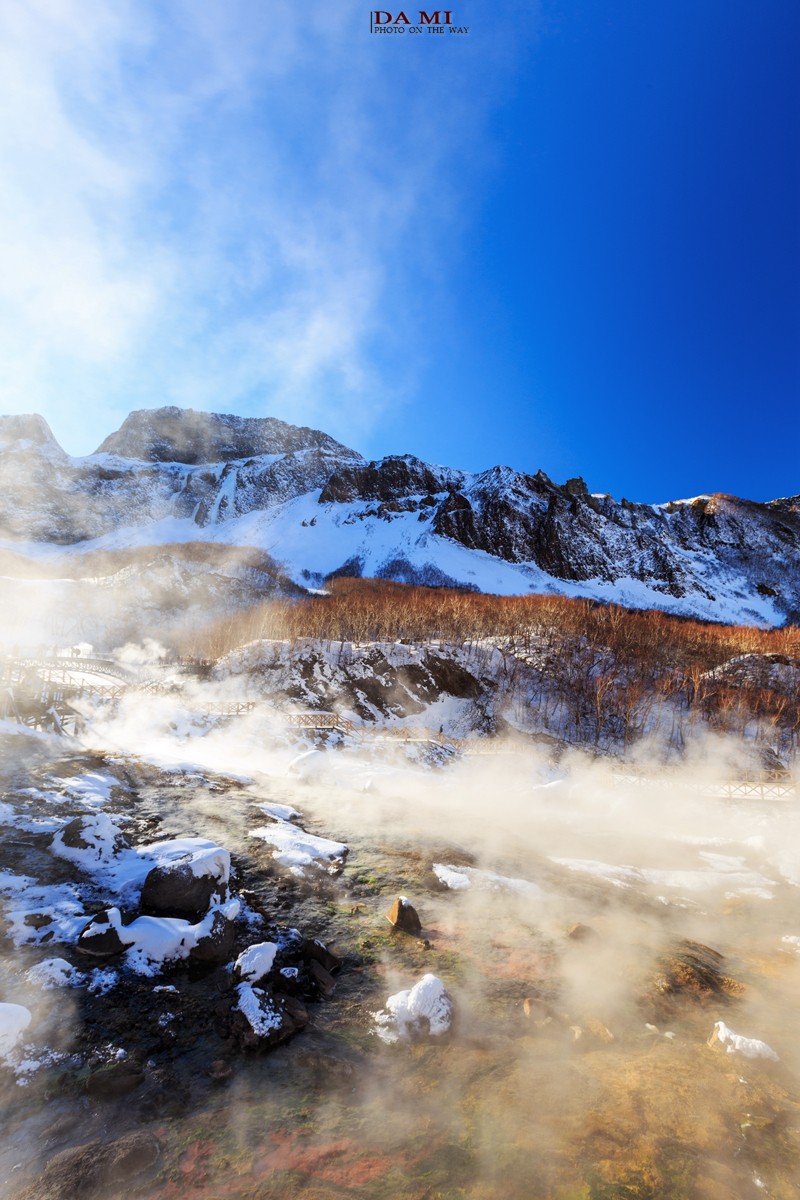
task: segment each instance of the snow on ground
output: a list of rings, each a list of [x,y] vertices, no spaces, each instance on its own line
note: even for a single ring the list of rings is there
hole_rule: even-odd
[[[526,894],[532,896],[544,897],[546,894],[539,885],[523,879],[504,876],[491,871],[463,866],[453,866],[434,862],[432,870],[441,883],[449,889],[458,891],[472,888],[486,890],[508,891]]]
[[[718,1043],[725,1046],[728,1054],[740,1054],[746,1058],[755,1059],[762,1058],[778,1062],[778,1055],[763,1041],[742,1036],[734,1032],[722,1021],[717,1021],[714,1026],[714,1030],[709,1041],[709,1046]]]
[[[435,1037],[445,1034],[451,1028],[453,1013],[453,1004],[441,979],[429,973],[410,989],[394,994],[387,999],[385,1009],[373,1014],[379,1038],[388,1043],[427,1035]]]
[[[250,831],[250,836],[258,838],[274,847],[273,858],[301,877],[307,868],[312,867],[334,874],[340,872],[349,849],[345,844],[307,833],[296,825],[287,821],[277,820],[269,825],[261,826]]]
[[[0,1058],[6,1058],[17,1044],[32,1020],[32,1014],[28,1009],[20,1005],[2,1002],[0,1006]]]
[[[57,957],[44,960],[30,968],[26,973],[26,979],[45,990],[63,987],[82,986],[86,981],[86,976],[66,960],[62,958]]]
[[[264,814],[275,819],[283,821],[289,821],[301,817],[301,813],[296,809],[290,806],[277,803],[261,803],[256,805]]]
[[[107,814],[101,812],[82,819],[79,839],[82,844],[77,846],[69,844],[65,841],[66,832],[63,828],[53,837],[51,845],[53,853],[76,864],[82,870],[89,871],[108,866],[113,860],[124,840],[122,831]]]
[[[111,798],[112,789],[120,783],[110,772],[97,771],[85,773],[71,777],[64,778],[53,776],[49,780],[57,790],[53,792],[44,793],[53,803],[75,802],[89,809],[96,809],[105,805]]]
[[[619,888],[647,885],[682,892],[697,892],[723,888],[731,895],[751,895],[766,899],[772,899],[774,882],[758,872],[747,869],[742,859],[716,855],[705,856],[715,861],[716,869],[665,869],[643,868],[627,865],[615,865],[593,860],[551,857],[552,862],[569,870],[586,874],[602,879]]]
[[[39,944],[52,940],[69,943],[76,941],[81,929],[87,920],[81,896],[76,884],[41,885],[33,878],[7,871],[0,873],[0,896],[4,901],[6,933],[16,945]],[[42,918],[33,925],[25,921],[28,917]]]

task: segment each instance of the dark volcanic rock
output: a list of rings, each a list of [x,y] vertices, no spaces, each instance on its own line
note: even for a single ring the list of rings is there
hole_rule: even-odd
[[[144,1074],[139,1064],[124,1061],[110,1063],[91,1073],[86,1084],[86,1093],[94,1099],[114,1099],[134,1091],[144,1082]]]
[[[411,496],[439,493],[460,485],[464,478],[464,473],[441,467],[434,467],[410,455],[402,456],[390,456],[380,461],[341,467],[332,473],[319,498],[320,503],[360,500],[377,500],[388,502]]]
[[[102,958],[113,957],[121,953],[126,947],[113,924],[109,911],[104,911],[92,917],[80,933],[77,945],[79,950],[92,956]]]
[[[165,407],[155,410],[138,410],[131,413],[117,432],[106,438],[97,451],[152,462],[215,463],[314,448],[354,457],[355,453],[325,434],[309,428],[293,426],[275,418],[250,418],[224,414],[208,413],[174,407]]]
[[[336,986],[336,982],[332,975],[317,960],[312,960],[309,965],[309,976],[312,983],[321,996],[328,998],[334,993]]]
[[[196,875],[186,863],[178,863],[167,866],[154,867],[148,874],[143,885],[140,905],[142,913],[150,915],[176,917],[197,921],[207,912],[212,897],[227,889],[209,874]]]
[[[38,1180],[20,1194],[17,1200],[92,1200],[96,1197],[110,1198],[127,1194],[128,1183],[156,1164],[160,1156],[160,1143],[151,1133],[138,1132],[107,1143],[94,1141],[63,1151],[49,1161]]]
[[[333,972],[341,968],[341,959],[331,951],[319,939],[307,939],[302,948],[302,954],[306,961],[316,961],[329,972]]]
[[[218,911],[213,915],[211,930],[207,936],[200,938],[196,945],[189,954],[189,962],[195,965],[221,965],[229,960],[233,952],[236,935],[236,929],[235,922]]]
[[[298,998],[264,988],[253,987],[243,983],[237,990],[238,1000],[231,1013],[230,1020],[231,1033],[243,1049],[270,1049],[280,1044],[299,1032],[307,1025],[309,1018],[306,1008]]]

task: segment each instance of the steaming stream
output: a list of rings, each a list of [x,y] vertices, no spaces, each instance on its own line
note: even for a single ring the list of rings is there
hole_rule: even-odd
[[[134,845],[190,836],[210,839],[233,855],[232,887],[260,899],[270,915],[323,940],[344,960],[332,997],[309,1004],[310,1026],[268,1054],[236,1051],[219,1036],[209,1016],[221,1000],[220,971],[196,979],[179,963],[153,978],[120,976],[105,995],[70,987],[42,991],[25,973],[55,954],[87,970],[63,929],[39,944],[5,942],[1,999],[27,1006],[34,1016],[23,1043],[30,1058],[56,1050],[62,1057],[20,1076],[4,1071],[3,1195],[16,1196],[60,1150],[145,1128],[162,1146],[158,1163],[124,1184],[123,1194],[147,1197],[348,1196],[431,1198],[790,1197],[800,1189],[800,1061],[795,1030],[800,969],[798,814],[794,804],[734,804],[688,790],[615,785],[607,768],[576,758],[557,774],[531,754],[470,760],[436,771],[346,749],[298,756],[240,725],[188,743],[164,737],[147,744],[148,759],[82,754],[57,757],[56,743],[21,738],[4,774],[2,868],[68,891],[75,869],[45,850],[77,803],[116,816]],[[442,980],[456,1004],[453,1030],[442,1038],[386,1045],[376,1036],[375,1011],[429,972]],[[108,1044],[142,1060],[144,1083],[124,1096],[97,1098],[85,1090],[90,1055]],[[346,845],[348,852],[339,876],[315,863],[300,865],[255,830],[272,828],[286,805],[282,826]],[[420,938],[393,931],[384,915],[398,894],[409,896],[424,926]],[[3,895],[8,934],[19,891]],[[747,1056],[754,1041],[764,1042],[778,1058]],[[106,745],[126,744],[122,729]]]

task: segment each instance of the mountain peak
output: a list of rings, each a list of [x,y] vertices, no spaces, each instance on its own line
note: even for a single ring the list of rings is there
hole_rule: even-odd
[[[169,406],[156,409],[137,410],[129,414],[119,429],[104,440],[96,453],[111,453],[125,458],[153,462],[177,462],[189,464],[223,462],[272,454],[285,454],[300,450],[314,449],[361,461],[361,456],[324,433],[307,427],[294,426],[273,417],[258,418],[205,412]]]
[[[28,450],[33,448],[55,450],[60,454],[64,454],[45,419],[37,414],[0,415],[0,449]]]

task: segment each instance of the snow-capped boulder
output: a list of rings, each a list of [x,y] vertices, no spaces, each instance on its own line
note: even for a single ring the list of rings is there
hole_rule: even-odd
[[[236,987],[236,998],[231,1015],[231,1030],[238,1041],[245,1049],[268,1048],[279,1044],[303,1029],[308,1022],[308,1012],[297,998],[243,982]]]
[[[221,847],[205,844],[176,861],[156,866],[146,876],[142,890],[140,907],[143,914],[198,920],[206,913],[214,897],[224,900],[227,891],[230,869],[230,853]]]
[[[269,974],[273,967],[279,948],[277,944],[272,942],[262,942],[251,945],[238,956],[234,966],[234,971],[242,981],[257,984]]]
[[[219,893],[219,884],[209,875],[195,875],[187,864],[154,867],[147,875],[142,889],[141,908],[144,915],[179,917],[185,919],[199,919],[208,909],[212,896]]]
[[[55,834],[51,844],[53,852],[60,857],[75,863],[85,871],[107,866],[125,850],[130,848],[129,842],[119,827],[103,812],[76,817]]]
[[[79,950],[93,957],[108,958],[121,954],[127,946],[121,935],[121,916],[118,909],[113,908],[101,912],[92,917],[80,933],[77,944]]]
[[[453,1002],[442,981],[432,974],[427,974],[410,989],[399,992],[389,997],[383,1010],[374,1014],[378,1035],[386,1042],[393,1043],[402,1039],[417,1040],[427,1037],[440,1037],[450,1030],[453,1018]]]
[[[124,925],[119,909],[111,908],[92,918],[79,936],[78,949],[96,957],[110,957],[126,952],[125,965],[139,975],[157,976],[166,964],[188,959],[195,963],[212,964],[226,961],[232,950],[235,931],[234,923],[240,912],[240,901],[234,900],[212,906],[202,919],[195,923],[180,918],[143,915]]]

